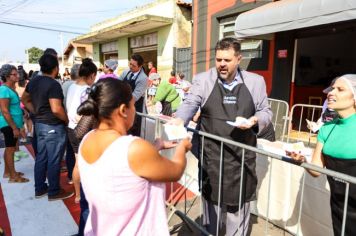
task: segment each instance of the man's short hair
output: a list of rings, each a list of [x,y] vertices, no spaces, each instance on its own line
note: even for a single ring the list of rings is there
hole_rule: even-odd
[[[216,54],[217,50],[227,50],[231,48],[232,49],[236,52],[235,53],[236,56],[240,54],[241,49],[241,45],[237,39],[235,38],[230,37],[226,37],[218,41],[215,48],[215,52]]]
[[[39,60],[40,68],[40,69],[42,73],[48,74],[52,73],[55,68],[59,67],[59,63],[58,62],[57,57],[51,54],[43,54]]]
[[[131,57],[131,59],[137,62],[138,66],[142,66],[144,61],[141,55],[137,54],[133,54]]]
[[[47,48],[47,50],[46,48],[43,54],[49,54],[54,56],[57,57],[58,55],[55,49],[51,48]]]

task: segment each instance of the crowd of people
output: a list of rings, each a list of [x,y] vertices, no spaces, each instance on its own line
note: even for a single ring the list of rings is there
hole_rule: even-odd
[[[53,49],[47,49],[39,61],[40,71],[31,73],[32,79],[26,79],[26,83],[20,83],[21,79],[20,70],[9,64],[3,65],[0,70],[3,84],[0,88],[0,123],[6,146],[4,158],[5,162],[4,178],[9,178],[9,183],[26,183],[30,180],[15,169],[14,157],[19,138],[26,136],[24,128],[24,117],[30,117],[33,122],[33,135],[32,144],[35,154],[34,174],[35,178],[35,199],[47,196],[49,201],[61,200],[75,196],[74,202],[80,203],[81,211],[78,235],[91,235],[98,230],[115,235],[122,231],[129,234],[157,232],[161,235],[168,235],[168,226],[162,228],[161,221],[156,221],[156,226],[152,229],[152,223],[144,219],[158,214],[161,219],[165,219],[164,192],[162,182],[179,180],[185,168],[185,153],[192,147],[188,138],[177,144],[158,140],[153,145],[139,138],[140,130],[140,121],[134,112],[143,110],[148,81],[146,74],[143,69],[143,58],[137,54],[132,55],[128,69],[118,76],[113,73],[118,65],[113,60],[105,61],[105,66],[101,75],[98,74],[98,68],[90,58],[84,58],[81,64],[74,64],[70,72],[66,69],[63,75],[64,80],[58,79],[59,69],[57,54]],[[96,201],[112,194],[114,207],[117,197],[131,196],[133,190],[138,193],[136,199],[128,198],[132,201],[128,205],[126,219],[122,217],[122,204],[116,204],[117,220],[111,214],[103,215],[105,220],[91,226],[92,219],[98,216],[96,210]],[[115,168],[111,171],[105,168],[100,170],[108,176],[101,175],[103,179],[94,186],[85,169],[92,159],[109,159],[107,165]],[[74,184],[74,191],[67,192],[60,186],[60,174],[61,164],[64,153],[68,172],[68,184]],[[176,155],[171,161],[159,155],[159,149],[176,147]],[[102,149],[97,152],[90,151],[88,156],[88,148],[80,149],[80,142],[83,146],[88,142],[95,142],[94,149],[100,146]],[[137,183],[136,190],[125,187],[117,188],[124,179],[130,187],[133,181]],[[107,226],[108,220],[120,222],[114,230]],[[98,185],[103,186],[102,196],[96,196]],[[126,228],[127,221],[132,220],[133,213],[137,221]],[[109,153],[110,143],[121,144]],[[112,187],[109,194],[106,184],[109,177]],[[144,197],[148,201],[146,205],[140,206]],[[98,138],[103,141],[102,145],[97,145]],[[137,209],[131,209],[131,204],[137,205]],[[89,176],[96,176],[90,169]],[[122,153],[121,158],[117,158],[117,153]],[[107,198],[102,204],[107,205]],[[152,204],[150,199],[157,199]],[[144,186],[147,191],[141,192]],[[124,153],[122,147],[128,149]],[[118,173],[114,177],[111,173]],[[104,154],[109,157],[100,157]],[[133,152],[138,148],[139,152]],[[86,224],[88,216],[90,220]],[[90,156],[95,153],[99,155]],[[120,163],[119,167],[114,165]],[[130,172],[131,177],[127,179]],[[140,213],[135,211],[141,209]]]
[[[33,146],[35,153],[35,198],[47,196],[49,201],[61,200],[75,196],[74,202],[80,203],[81,211],[78,235],[169,235],[165,210],[165,182],[180,180],[186,165],[186,153],[194,146],[194,154],[200,156],[202,141],[195,136],[192,141],[188,138],[173,143],[158,139],[152,144],[141,138],[141,118],[135,112],[144,112],[146,107],[161,102],[163,115],[172,116],[171,124],[187,124],[199,113],[197,129],[255,147],[257,139],[271,130],[272,112],[267,100],[266,84],[262,76],[241,69],[241,44],[235,38],[225,38],[218,41],[215,48],[215,67],[195,76],[192,84],[185,79],[184,73],[172,71],[170,78],[162,78],[152,62],[148,62],[148,74],[144,69],[144,59],[138,54],[133,54],[129,61],[129,67],[120,74],[116,73],[118,65],[117,60],[105,60],[103,69],[99,70],[93,61],[88,57],[64,72],[65,82],[58,81],[59,67],[56,51],[48,49],[39,60],[40,72],[32,72],[32,79],[24,83],[21,79],[21,70],[9,64],[1,66],[0,73],[3,84],[0,88],[0,129],[5,139],[5,168],[3,178],[9,178],[9,183],[25,183],[30,180],[15,169],[14,158],[19,138],[27,136],[24,127],[26,122],[27,134],[33,136]],[[203,144],[210,149],[203,152],[203,163],[199,163],[199,171],[202,175],[203,224],[209,233],[214,234],[222,229],[223,224],[217,223],[217,219],[225,218],[224,231],[227,235],[248,235],[250,216],[250,202],[256,199],[257,178],[256,173],[256,153],[228,144],[224,144],[223,181],[219,183],[221,143],[206,137]],[[355,129],[356,93],[356,75],[345,75],[336,79],[328,91],[327,107],[339,115],[321,127],[312,163],[324,167],[355,176],[354,140],[349,132]],[[332,217],[335,235],[340,235],[345,185],[330,177]],[[347,236],[355,233],[351,223],[355,220],[355,188],[351,185],[346,227]],[[60,169],[64,152],[68,171],[68,183],[74,184],[74,191],[66,192],[60,185]],[[174,156],[168,160],[158,151],[174,147]],[[226,123],[243,117],[247,121],[234,127]],[[292,158],[299,162],[306,161],[299,153],[288,153]],[[242,155],[245,159],[244,167],[245,171],[241,172]],[[310,171],[313,176],[321,174]],[[244,183],[240,189],[241,177]]]

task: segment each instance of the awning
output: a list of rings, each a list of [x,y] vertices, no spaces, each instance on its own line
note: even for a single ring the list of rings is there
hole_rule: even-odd
[[[267,35],[272,33],[291,30],[332,23],[356,19],[356,0],[282,0],[263,5],[247,12],[240,14],[235,21],[235,34],[237,38],[244,38],[263,35]]]
[[[174,23],[172,18],[163,17],[152,15],[143,15],[138,17],[137,17],[100,30],[91,32],[87,34],[78,37],[73,40],[76,43],[91,44],[97,42],[103,42],[107,41],[121,37],[126,36],[153,29]]]

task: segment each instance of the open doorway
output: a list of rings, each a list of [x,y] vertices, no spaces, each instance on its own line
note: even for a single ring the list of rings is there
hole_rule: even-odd
[[[298,39],[298,46],[296,60],[294,100],[294,104],[299,103],[318,105],[321,105],[326,97],[322,90],[330,85],[331,81],[336,77],[345,74],[356,73],[356,68],[355,64],[356,58],[356,32],[345,32],[337,34],[324,35],[315,37],[304,38]]]
[[[148,62],[151,61],[152,61],[155,67],[157,68],[157,46],[152,46],[154,47],[148,47],[136,48],[132,49],[132,54],[135,53],[139,54],[143,57],[144,61],[143,67],[145,71],[145,72],[147,75],[149,71],[148,68]]]

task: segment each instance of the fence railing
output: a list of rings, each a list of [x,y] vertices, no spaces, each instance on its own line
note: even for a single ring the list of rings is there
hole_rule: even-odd
[[[289,117],[288,131],[287,142],[291,142],[300,141],[304,142],[307,146],[311,147],[315,146],[316,142],[316,134],[312,132],[312,130],[307,127],[307,121],[317,122],[320,117],[322,113],[322,106],[303,104],[295,104],[292,108]]]
[[[307,224],[300,224],[307,221],[312,224],[315,222],[309,218],[305,221],[302,216],[306,217],[306,215],[311,216],[303,212],[311,210],[307,207],[303,207],[306,203],[306,194],[309,199],[317,198],[316,192],[311,192],[310,187],[312,180],[306,182],[305,169],[316,171],[324,175],[321,179],[323,183],[318,185],[322,189],[318,189],[323,193],[323,199],[316,199],[316,204],[323,204],[318,208],[312,208],[316,215],[315,219],[323,216],[316,211],[325,211],[325,209],[330,209],[328,200],[329,192],[326,186],[325,176],[331,176],[345,182],[345,195],[343,216],[342,223],[342,236],[345,232],[346,216],[347,210],[350,184],[356,184],[356,178],[352,176],[316,166],[308,163],[299,164],[288,157],[250,146],[227,139],[208,133],[190,129],[190,131],[198,135],[201,139],[201,150],[199,158],[200,164],[199,168],[204,168],[203,161],[205,148],[204,143],[204,139],[211,139],[221,143],[220,162],[219,170],[220,170],[219,182],[221,186],[223,173],[222,166],[224,156],[222,151],[225,145],[232,145],[241,148],[242,152],[240,159],[242,176],[244,171],[245,161],[245,155],[246,151],[251,151],[257,154],[257,161],[262,160],[267,160],[267,170],[263,178],[258,181],[265,185],[264,189],[259,183],[259,196],[266,195],[266,208],[264,212],[260,211],[256,213],[266,219],[265,230],[264,235],[268,235],[269,228],[268,225],[269,222],[275,223],[276,219],[271,219],[271,209],[275,210],[271,204],[274,199],[272,188],[281,190],[281,192],[290,191],[273,180],[280,177],[273,176],[276,174],[275,165],[279,168],[281,163],[289,168],[286,172],[289,173],[291,180],[297,176],[291,176],[297,171],[302,172],[297,178],[300,183],[293,186],[298,188],[298,194],[287,196],[285,200],[289,200],[292,196],[296,197],[294,211],[296,215],[296,222],[292,223],[294,227],[288,227],[284,222],[284,229],[296,235],[302,235]],[[142,137],[156,138],[162,136],[162,124],[167,120],[140,113],[137,114],[144,117],[145,133],[150,132]],[[173,213],[180,217],[184,222],[198,230],[204,235],[210,235],[201,223],[199,224],[192,219],[184,212],[177,210],[172,202],[168,202],[167,205]],[[326,232],[320,235],[332,235],[332,229],[330,229],[330,211],[329,212],[329,221],[325,224],[328,228],[319,230]],[[221,212],[218,213],[217,225],[221,224]],[[221,205],[221,192],[223,187],[220,187],[218,204]],[[242,195],[236,196],[241,206],[242,200]],[[202,201],[200,201],[199,214],[202,215]],[[242,177],[240,183],[240,191],[244,180]],[[264,200],[258,198],[257,205]],[[172,155],[172,151],[169,151],[166,156]],[[315,233],[316,226],[312,225],[313,231]],[[196,174],[198,173],[198,169],[196,165]],[[277,209],[278,212],[284,209]],[[283,223],[278,225],[283,227]],[[215,235],[219,235],[219,230]],[[288,207],[290,203],[285,204]],[[199,177],[201,182],[202,176]],[[290,183],[286,185],[290,187]],[[281,177],[286,179],[286,176]]]
[[[288,117],[289,107],[288,103],[282,100],[272,99],[273,98],[268,98],[268,103],[270,106],[273,113],[272,122],[273,125],[275,130],[276,136],[276,140],[284,141],[286,137],[287,133]]]

